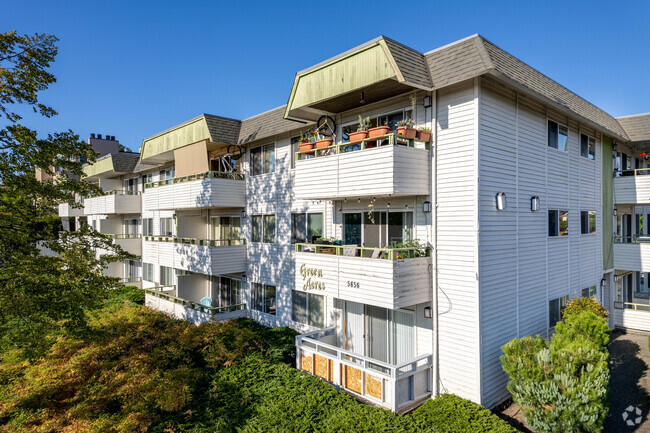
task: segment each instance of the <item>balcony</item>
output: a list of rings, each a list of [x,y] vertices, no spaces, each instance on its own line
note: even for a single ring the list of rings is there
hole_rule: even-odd
[[[142,278],[140,277],[124,277],[126,278],[121,278],[120,283],[124,286],[134,286],[138,288],[142,288]]]
[[[222,275],[243,272],[247,271],[247,264],[246,243],[245,239],[217,240],[207,240],[192,238],[182,238],[167,236],[145,236],[144,253],[147,260],[157,261],[160,265],[205,275]]]
[[[247,304],[244,303],[231,305],[224,307],[211,307],[183,299],[164,292],[161,287],[160,290],[144,289],[145,293],[145,305],[149,307],[171,315],[179,319],[186,320],[196,325],[211,321],[221,321],[248,316],[248,311]]]
[[[297,368],[314,375],[343,388],[357,396],[396,412],[407,410],[431,395],[430,385],[431,381],[432,354],[423,355],[403,363],[395,365],[386,363],[345,350],[337,346],[336,328],[330,328],[296,336]]]
[[[637,236],[625,237],[618,236],[615,240],[614,247],[614,268],[621,270],[643,272],[650,272],[650,237]]]
[[[614,302],[613,317],[613,323],[615,327],[626,329],[631,329],[646,332],[650,332],[650,305],[646,304],[623,302]]]
[[[294,191],[296,199],[336,199],[348,197],[430,195],[430,163],[428,143],[420,143],[417,147],[414,141],[392,133],[377,139],[366,139],[359,143],[345,143],[332,146],[326,149],[296,154],[295,179]]]
[[[72,207],[69,203],[60,203],[58,209],[59,217],[78,217],[84,215],[84,207],[76,208]]]
[[[132,214],[137,214],[141,213],[141,197],[139,192],[135,191],[108,191],[102,196],[88,198],[84,199],[84,215],[91,215]]]
[[[296,244],[295,267],[295,288],[323,294],[336,298],[391,309],[403,308],[431,301],[431,280],[429,269],[431,264],[430,249],[425,247],[415,248],[367,248],[351,246]]]
[[[132,254],[138,257],[140,257],[142,253],[142,239],[140,234],[109,234],[107,236],[113,239],[115,244],[119,245],[123,249],[127,252]]]
[[[627,170],[620,172],[620,177],[613,178],[613,196],[615,204],[643,204],[650,205],[650,169],[638,169],[634,170]]]
[[[199,208],[233,207],[238,208],[245,206],[245,192],[246,186],[244,174],[235,173],[225,173],[212,171],[204,173],[168,179],[145,184],[144,203],[144,210],[175,210]]]

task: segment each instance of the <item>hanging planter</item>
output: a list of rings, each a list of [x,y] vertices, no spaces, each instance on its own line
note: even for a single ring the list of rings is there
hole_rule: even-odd
[[[352,143],[358,143],[362,141],[368,137],[368,131],[358,131],[356,132],[350,132],[349,135],[349,142]]]
[[[416,140],[428,143],[430,141],[431,135],[431,131],[426,129],[421,129],[417,131],[416,136]]]
[[[408,139],[414,139],[416,138],[417,130],[414,128],[406,126],[401,126],[397,128],[397,133],[402,136]]]
[[[390,127],[388,126],[379,126],[374,128],[370,128],[368,132],[368,138],[370,139],[383,137],[384,136],[390,132]]]
[[[333,139],[331,138],[327,138],[319,140],[315,141],[316,149],[321,150],[326,149],[332,145],[333,143]]]
[[[299,143],[299,149],[300,153],[306,153],[310,152],[313,148],[314,147],[314,143],[309,141],[305,142],[303,142]]]

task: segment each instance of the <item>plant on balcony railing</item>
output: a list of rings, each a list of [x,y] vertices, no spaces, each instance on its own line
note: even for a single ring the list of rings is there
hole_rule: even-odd
[[[245,310],[247,309],[247,304],[245,303],[232,304],[227,306],[217,307],[206,306],[198,302],[188,300],[167,294],[156,290],[148,289],[143,289],[145,292],[162,299],[164,299],[189,308],[214,316],[223,313]]]
[[[245,174],[234,172],[227,172],[209,171],[202,173],[167,179],[151,182],[145,184],[145,189],[153,188],[162,186],[207,179],[222,179],[245,180]]]
[[[388,133],[378,136],[371,136],[369,130],[369,137],[358,142],[348,142],[332,145],[323,149],[318,149],[308,150],[307,153],[297,152],[295,155],[297,161],[314,157],[322,157],[337,154],[344,153],[378,147],[377,143],[381,142],[383,147],[384,145],[392,146],[398,144],[410,147],[415,147],[415,141],[422,141],[426,149],[430,149],[430,142],[416,139],[409,139],[395,133]]]
[[[187,237],[165,236],[144,236],[145,241],[161,242],[180,243],[193,245],[208,246],[214,247],[217,246],[221,246],[246,245],[246,239],[219,239],[215,240],[207,239],[200,239]]]
[[[108,191],[103,191],[103,193],[98,195],[94,195],[86,197],[84,197],[84,199],[100,197],[119,195],[140,195],[141,193],[140,191],[136,191],[114,190],[110,190]]]
[[[405,243],[398,243],[382,248],[361,247],[353,245],[316,244],[300,243],[295,244],[295,252],[301,252],[341,256],[392,260],[409,259],[423,257],[430,257],[431,253],[431,248],[419,245],[416,240]]]

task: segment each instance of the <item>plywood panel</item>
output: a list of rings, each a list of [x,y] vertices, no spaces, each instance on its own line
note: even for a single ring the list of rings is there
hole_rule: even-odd
[[[350,390],[360,394],[362,393],[362,378],[363,372],[359,369],[351,367],[347,365],[345,367],[345,387]]]
[[[301,355],[301,369],[311,374],[313,374],[313,356],[312,354],[308,354],[304,351]]]
[[[376,399],[381,400],[383,399],[382,390],[382,379],[366,373],[366,395],[367,395]]]
[[[314,354],[314,374],[322,379],[329,380],[328,359],[320,355]]]

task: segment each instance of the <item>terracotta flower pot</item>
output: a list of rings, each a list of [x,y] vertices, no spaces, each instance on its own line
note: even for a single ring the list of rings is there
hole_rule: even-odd
[[[314,143],[310,142],[299,143],[299,150],[301,153],[305,153],[309,152],[313,149],[314,145]]]
[[[390,127],[388,126],[380,126],[373,128],[369,129],[368,134],[368,138],[375,138],[382,137],[389,133],[390,131]]]
[[[431,137],[431,133],[430,131],[426,131],[418,130],[416,135],[416,139],[420,141],[427,142],[429,142]]]
[[[360,142],[368,137],[368,131],[356,131],[358,132],[353,132],[349,133],[349,142],[352,143],[356,143]]]
[[[316,148],[316,149],[321,150],[325,149],[331,146],[333,142],[333,139],[330,138],[318,140],[315,142]]]
[[[415,128],[408,127],[404,126],[400,127],[398,127],[397,130],[398,135],[400,135],[408,139],[415,139],[417,131]]]

